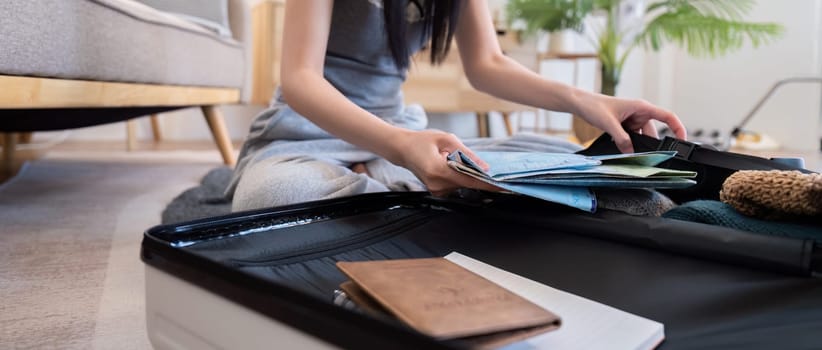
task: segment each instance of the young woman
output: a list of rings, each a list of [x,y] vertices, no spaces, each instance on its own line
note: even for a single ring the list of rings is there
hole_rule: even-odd
[[[632,145],[623,127],[656,136],[652,120],[666,122],[678,137],[685,138],[685,129],[675,115],[643,101],[619,99],[580,90],[570,86],[544,79],[505,56],[500,49],[486,0],[295,0],[287,2],[280,87],[268,109],[254,120],[226,195],[233,195],[233,210],[245,210],[371,192],[398,190],[428,190],[437,195],[461,187],[494,190],[492,186],[456,172],[447,166],[446,155],[459,148],[480,164],[485,165],[464,143],[452,134],[426,129],[426,114],[417,106],[404,106],[400,89],[413,54],[425,45],[430,49],[432,63],[439,63],[445,56],[455,38],[466,75],[474,88],[500,98],[545,109],[573,113],[610,134],[623,152],[632,152]],[[574,147],[546,137],[524,136],[510,143],[478,140],[467,146],[538,151],[574,151]]]

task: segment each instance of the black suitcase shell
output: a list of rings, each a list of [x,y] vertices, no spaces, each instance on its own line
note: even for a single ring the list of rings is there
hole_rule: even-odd
[[[638,217],[607,211],[591,214],[519,196],[496,194],[470,195],[457,199],[438,199],[422,193],[381,193],[308,203],[151,228],[144,234],[141,258],[147,264],[330,343],[346,348],[461,348],[460,342],[439,342],[415,332],[390,319],[375,318],[331,304],[332,292],[345,278],[334,266],[335,261],[349,261],[444,256],[453,250],[541,283],[664,323],[666,336],[662,349],[746,348],[822,349],[822,279],[811,277],[819,270],[820,248],[814,241],[762,235],[701,224],[658,218]]]

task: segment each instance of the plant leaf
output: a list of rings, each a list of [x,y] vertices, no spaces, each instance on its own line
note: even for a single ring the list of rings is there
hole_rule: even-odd
[[[703,11],[693,6],[684,5],[673,9],[667,10],[649,22],[642,34],[638,37],[638,41],[644,43],[645,47],[658,51],[666,41],[671,41],[686,49],[688,53],[694,56],[717,56],[742,47],[748,39],[754,47],[767,43],[781,34],[783,30],[782,26],[772,23],[754,23],[720,17]]]
[[[550,32],[566,29],[572,29],[578,31],[582,31],[582,24],[584,19],[593,9],[594,3],[604,1],[602,0],[510,0],[506,8],[509,21],[521,19],[527,23],[529,32],[533,32],[537,30],[542,30]]]
[[[710,15],[723,18],[732,19],[740,19],[752,9],[755,4],[755,0],[665,0],[652,3],[647,8],[647,12],[652,13],[661,10],[668,12],[681,8],[690,8],[695,10],[704,15]]]

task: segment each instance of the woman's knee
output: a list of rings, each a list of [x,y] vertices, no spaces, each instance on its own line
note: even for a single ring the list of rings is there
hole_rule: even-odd
[[[355,173],[344,167],[326,162],[310,157],[274,158],[263,160],[252,165],[247,168],[239,181],[233,199],[232,210],[237,211],[263,208],[337,197],[381,190],[365,175]]]

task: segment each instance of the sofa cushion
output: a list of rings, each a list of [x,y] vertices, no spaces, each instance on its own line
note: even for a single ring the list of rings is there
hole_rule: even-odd
[[[243,88],[244,84],[245,61],[243,47],[232,39],[218,35],[197,25],[131,0],[2,0],[0,4],[0,69],[0,75],[13,75],[156,84]]]

